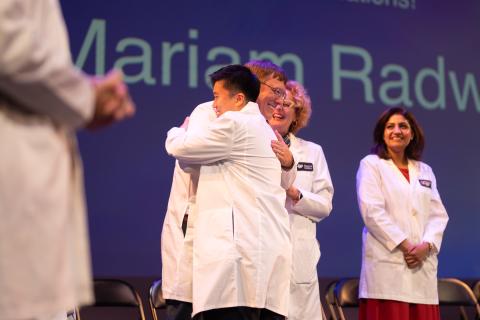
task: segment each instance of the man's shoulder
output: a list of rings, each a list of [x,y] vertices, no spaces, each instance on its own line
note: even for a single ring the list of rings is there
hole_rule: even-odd
[[[229,121],[234,124],[238,133],[244,133],[248,132],[253,135],[258,135],[262,136],[269,135],[269,138],[275,138],[275,135],[272,129],[263,116],[260,112],[242,112],[230,111],[225,113],[221,117],[225,121]]]
[[[222,115],[223,118],[229,118],[233,120],[234,121],[241,122],[250,121],[253,119],[261,119],[265,120],[261,114],[259,110],[258,106],[256,103],[248,102],[242,109],[238,111],[228,111],[223,114]]]
[[[207,101],[209,102],[205,102],[198,105],[194,108],[193,112],[205,112],[210,111],[208,112],[213,112],[213,101]]]
[[[196,106],[192,112],[190,116],[191,117],[208,117],[209,120],[214,120],[216,117],[215,113],[213,109],[213,104],[212,100],[207,102],[203,103]]]

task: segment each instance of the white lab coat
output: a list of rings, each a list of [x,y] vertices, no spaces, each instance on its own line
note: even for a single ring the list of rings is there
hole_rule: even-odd
[[[259,111],[257,104],[249,102],[240,112],[227,112],[213,122],[208,130],[201,135],[190,135],[180,128],[174,128],[169,131],[166,143],[167,152],[182,161],[202,164],[196,197],[197,213],[195,224],[193,267],[193,315],[206,310],[229,307],[242,306],[267,309],[286,316],[288,305],[288,293],[291,263],[291,248],[288,215],[284,207],[285,199],[285,191],[280,187],[281,173],[280,164],[270,147],[271,140],[275,139],[275,135]]]
[[[200,166],[195,164],[187,164],[176,161],[173,176],[171,190],[161,236],[162,268],[162,292],[164,298],[188,302],[192,302],[192,275],[193,243],[195,212],[195,201],[200,170]],[[188,130],[191,135],[195,131],[207,130],[208,126],[216,117],[211,101],[198,105],[191,114]],[[292,184],[296,174],[296,168],[289,170],[282,170],[282,187],[287,188]],[[183,219],[186,214],[189,215],[185,237],[182,228]]]
[[[311,320],[322,319],[319,288],[317,272],[317,266],[320,256],[320,248],[316,236],[316,223],[328,216],[332,209],[332,199],[334,191],[326,160],[322,149],[319,145],[296,137],[292,134],[289,134],[291,144],[290,149],[294,156],[297,163],[297,172],[294,186],[299,189],[304,197],[295,204],[288,196],[286,206],[289,213],[292,245],[292,276],[290,286],[289,320]]]
[[[90,81],[72,65],[64,22],[57,0],[39,1],[1,0],[0,5],[0,319],[21,319],[42,318],[92,301],[92,290],[88,238],[81,165],[73,132],[75,128],[82,126],[93,115],[94,97]]]
[[[434,174],[429,166],[419,161],[409,160],[408,165],[410,180],[410,184],[391,160],[384,160],[375,155],[368,155],[361,161],[357,176],[357,192],[359,207],[365,226],[363,233],[363,251],[359,293],[360,298],[387,299],[419,304],[438,304],[437,279],[437,255],[440,250],[443,235],[448,219],[447,213],[440,199]],[[425,241],[432,243],[434,247],[432,254],[423,262],[422,266],[415,269],[408,269],[402,253],[397,247],[405,238],[414,244]]]
[[[194,222],[195,214],[194,215],[195,201],[200,165],[190,165],[187,167],[176,160],[169,200],[161,235],[162,271],[162,291],[164,299],[170,299],[188,302],[192,302],[192,271]],[[208,128],[209,123],[213,121],[216,117],[212,107],[212,102],[207,102],[197,106],[190,116],[190,122],[189,131],[198,130]],[[189,216],[187,226],[187,230],[184,237],[182,227],[183,219],[187,213]]]

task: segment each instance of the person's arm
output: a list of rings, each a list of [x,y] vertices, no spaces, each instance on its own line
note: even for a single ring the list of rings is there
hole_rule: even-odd
[[[325,156],[320,146],[319,151],[313,165],[315,166],[314,173],[314,177],[312,183],[311,188],[307,189],[302,188],[298,188],[294,185],[287,191],[287,195],[294,201],[293,209],[300,214],[307,217],[316,222],[320,221],[329,215],[332,209],[332,201],[334,190]]]
[[[297,169],[295,161],[294,160],[292,168],[288,169],[282,166],[281,179],[281,187],[286,190],[288,190],[293,184],[296,178],[297,173]]]
[[[438,254],[441,244],[445,228],[448,221],[448,215],[441,201],[436,185],[436,180],[434,175],[429,167],[430,172],[430,178],[432,182],[431,186],[432,190],[432,194],[430,206],[431,211],[428,214],[423,237],[421,242],[413,246],[411,250],[405,256],[405,260],[409,263],[409,267],[420,266],[426,258],[431,254]]]
[[[165,144],[167,153],[171,155],[180,161],[188,163],[201,164],[207,164],[227,159],[231,153],[235,130],[235,122],[229,115],[226,114],[212,122],[208,128],[202,131],[188,132],[184,123],[181,128],[175,127],[169,130]],[[188,117],[186,121],[188,124]]]
[[[202,131],[208,129],[209,124],[213,122],[216,118],[216,116],[212,105],[213,101],[209,101],[196,106],[192,112],[189,117],[189,122],[187,130],[190,134],[194,134],[194,132]],[[201,165],[180,161],[179,160],[179,165],[184,172],[190,173],[198,171]]]
[[[89,79],[73,66],[69,51],[68,40],[62,15],[57,2],[51,1],[41,1],[37,2],[12,0],[1,0],[0,5],[0,93],[29,111],[47,116],[59,123],[75,128],[82,126],[92,117],[94,110],[94,88]]]
[[[430,207],[431,210],[429,214],[424,233],[423,238],[423,242],[432,244],[430,250],[437,254],[440,250],[444,231],[448,222],[449,218],[446,210],[441,200],[437,187],[436,179],[434,174],[435,173],[431,172],[431,176],[432,182],[431,186],[432,188],[432,195]]]
[[[282,170],[281,177],[281,187],[287,191],[293,184],[295,180],[297,172],[296,163],[292,153],[280,134],[277,130],[273,130],[277,139],[271,141],[271,147],[277,158],[280,162]]]
[[[362,218],[369,232],[391,252],[405,240],[407,236],[392,220],[385,208],[385,200],[381,190],[381,182],[380,173],[377,167],[368,157],[361,161],[357,174],[357,197]]]

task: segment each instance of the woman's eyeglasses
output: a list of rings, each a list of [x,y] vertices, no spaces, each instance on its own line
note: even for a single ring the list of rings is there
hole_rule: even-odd
[[[294,101],[285,99],[282,104],[282,107],[285,109],[295,108],[295,104]]]

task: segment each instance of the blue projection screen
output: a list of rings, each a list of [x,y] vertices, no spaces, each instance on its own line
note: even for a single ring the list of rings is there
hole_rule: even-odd
[[[331,0],[299,2],[276,0],[254,1],[61,1],[71,40],[72,55],[77,65],[88,73],[103,74],[115,66],[123,71],[138,109],[134,119],[97,133],[83,132],[79,135],[84,164],[94,271],[96,275],[151,276],[161,273],[160,235],[169,194],[174,162],[164,151],[164,141],[169,128],[179,125],[197,104],[212,99],[207,75],[224,64],[243,63],[251,59],[269,59],[283,67],[290,78],[302,82],[311,94],[313,113],[309,126],[298,133],[300,137],[319,143],[325,151],[335,189],[333,212],[317,226],[322,255],[318,270],[321,277],[358,276],[360,268],[362,223],[356,202],[355,177],[360,159],[368,153],[372,143],[373,126],[379,114],[389,106],[404,106],[413,112],[425,130],[427,143],[424,159],[435,171],[439,190],[450,217],[440,256],[439,276],[480,277],[480,142],[480,62],[480,2],[473,0],[454,1],[412,0]]]

